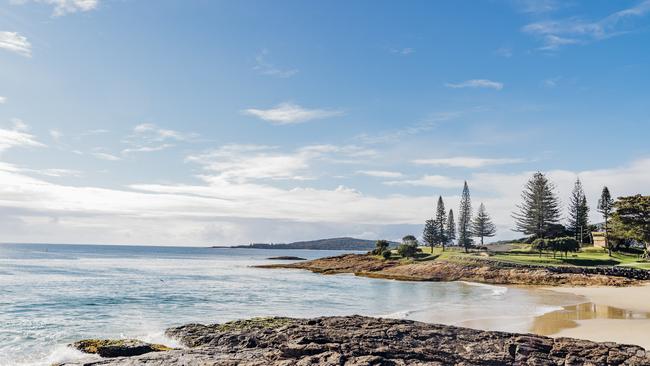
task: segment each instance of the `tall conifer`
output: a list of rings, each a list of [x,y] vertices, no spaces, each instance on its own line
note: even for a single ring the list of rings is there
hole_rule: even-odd
[[[472,243],[471,234],[471,219],[472,211],[470,194],[467,182],[465,181],[461,197],[459,212],[458,233],[459,245],[463,246],[468,253],[470,247]]]
[[[515,221],[515,231],[521,232],[527,235],[533,235],[538,238],[544,238],[551,227],[559,222],[560,218],[560,202],[554,191],[555,187],[544,174],[537,171],[526,184],[522,193],[522,203],[517,206],[518,211],[513,214]]]

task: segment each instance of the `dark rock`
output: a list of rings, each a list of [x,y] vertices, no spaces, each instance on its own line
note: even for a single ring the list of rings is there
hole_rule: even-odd
[[[133,339],[119,340],[86,339],[88,340],[82,340],[69,345],[69,346],[77,349],[85,353],[96,354],[102,357],[113,358],[111,357],[135,356],[153,352],[168,351],[172,349],[163,345],[157,344],[152,344]]]
[[[190,348],[149,354],[66,365],[109,365],[113,366],[152,365],[186,366],[199,365],[241,365],[245,366],[326,365],[360,366],[365,365],[492,365],[631,365],[650,366],[650,357],[641,347],[611,343],[601,343],[565,338],[556,339],[540,336],[475,330],[471,329],[401,320],[373,318],[358,316],[307,319],[269,318],[210,325],[192,324],[169,329],[166,334],[179,340]]]
[[[305,260],[307,259],[295,256],[274,256],[276,257],[272,257],[266,258],[269,260]]]

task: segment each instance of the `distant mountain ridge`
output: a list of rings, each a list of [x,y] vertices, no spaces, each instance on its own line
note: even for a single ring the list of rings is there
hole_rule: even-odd
[[[232,246],[232,248],[274,249],[299,249],[322,250],[354,250],[365,251],[374,249],[376,245],[376,240],[359,239],[350,237],[343,237],[339,238],[334,238],[305,241],[301,241],[290,243],[281,243],[277,244],[269,243],[256,243],[245,245]],[[396,246],[397,242],[389,242],[391,246]]]

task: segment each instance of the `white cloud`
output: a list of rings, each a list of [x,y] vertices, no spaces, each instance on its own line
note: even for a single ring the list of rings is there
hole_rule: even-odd
[[[412,48],[408,47],[404,48],[391,48],[390,51],[392,53],[402,55],[408,55],[413,53],[416,51]]]
[[[0,96],[0,104],[5,104],[7,100],[7,98],[3,96]]]
[[[413,161],[415,164],[422,165],[442,166],[468,168],[478,168],[487,166],[520,163],[524,161],[523,159],[515,158],[491,158],[469,157],[452,157],[450,158],[417,159]]]
[[[200,136],[195,133],[188,133],[167,129],[161,128],[154,124],[147,123],[136,125],[133,129],[133,133],[126,137],[123,142],[131,147],[122,150],[122,154],[127,154],[137,152],[154,152],[163,150],[176,146],[168,141],[181,142],[191,142]]]
[[[426,176],[414,181],[397,181],[388,185],[406,187],[432,187],[425,195],[404,194],[368,195],[351,187],[314,188],[294,185],[281,188],[256,180],[224,179],[223,174],[237,170],[257,174],[254,170],[263,168],[256,164],[247,165],[218,166],[212,171],[210,164],[233,161],[237,163],[240,155],[255,159],[282,155],[272,147],[252,145],[232,145],[223,148],[215,162],[208,158],[202,184],[134,184],[122,189],[109,189],[87,186],[55,184],[46,180],[48,176],[65,175],[65,171],[45,170],[38,174],[46,178],[40,179],[29,176],[33,172],[27,172],[7,164],[0,164],[0,225],[7,240],[31,242],[47,239],[68,242],[98,241],[106,242],[196,245],[244,243],[255,240],[271,241],[305,239],[340,233],[382,232],[380,227],[392,227],[395,235],[421,231],[422,222],[430,216],[434,204],[432,197],[442,190],[461,191],[463,179],[459,177]],[[575,179],[579,175],[583,182],[592,210],[592,221],[600,220],[594,208],[602,185],[608,185],[615,196],[647,192],[650,182],[650,157],[616,168],[581,171],[556,170],[548,172],[549,178],[556,183],[560,197],[566,201]],[[510,215],[519,201],[520,189],[533,172],[524,171],[511,174],[473,174],[468,177],[474,203],[484,202],[499,228],[497,239],[520,235],[510,231],[513,225]],[[319,147],[298,149],[289,155],[314,154],[304,162],[291,165],[295,168],[282,172],[278,169],[285,163],[271,164],[278,168],[274,171],[266,171],[268,176],[290,176],[304,173],[304,165],[338,150],[328,144]],[[447,208],[457,208],[458,195],[445,195]],[[300,180],[289,184],[304,184]],[[236,155],[232,160],[227,154]]]
[[[91,153],[91,155],[99,159],[103,160],[112,161],[116,161],[121,160],[121,158],[117,156],[113,155],[109,153],[101,152],[93,152],[95,153]]]
[[[11,121],[14,127],[14,130],[21,131],[28,131],[31,129],[30,128],[25,122],[18,118],[12,118]]]
[[[634,19],[643,17],[650,12],[650,0],[645,0],[632,7],[613,13],[606,17],[599,20],[586,20],[580,17],[574,17],[557,20],[546,20],[529,24],[523,27],[522,31],[541,39],[542,43],[540,49],[549,51],[558,49],[565,45],[581,44],[605,39],[634,31],[635,28]]]
[[[512,57],[514,53],[511,47],[501,47],[496,50],[495,49],[495,54],[502,57],[508,58]]]
[[[520,11],[526,13],[534,13],[538,14],[551,12],[561,7],[561,3],[555,0],[515,0],[515,3]]]
[[[16,4],[23,4],[27,3],[31,1],[37,3],[41,3],[53,6],[53,16],[62,16],[71,13],[81,12],[85,12],[93,10],[97,8],[99,4],[99,0],[11,0],[11,3]]]
[[[198,154],[188,156],[186,160],[201,166],[206,173],[200,177],[207,181],[224,181],[238,183],[266,180],[284,180],[299,181],[316,179],[312,173],[313,164],[317,163],[326,164],[355,164],[366,162],[376,156],[376,151],[353,145],[332,145],[326,144],[305,146],[290,152],[282,152],[275,146],[230,144]],[[323,171],[316,169],[316,174],[321,175]]]
[[[56,129],[52,129],[48,131],[52,139],[56,142],[60,142],[60,141],[64,135],[62,132]]]
[[[398,141],[405,137],[421,134],[422,133],[436,128],[441,124],[458,118],[463,113],[457,112],[443,112],[439,113],[431,114],[421,121],[417,123],[397,130],[380,133],[375,135],[363,134],[356,136],[356,138],[364,143],[370,144],[385,143],[393,143]]]
[[[472,79],[468,80],[458,83],[446,83],[445,86],[452,88],[489,88],[497,90],[501,90],[504,86],[503,83],[489,80],[485,79]]]
[[[547,88],[552,88],[556,87],[562,78],[563,77],[556,77],[544,79],[542,82],[542,85]]]
[[[0,129],[0,152],[1,152],[14,147],[44,147],[45,145],[37,141],[35,137],[27,132],[29,129],[27,125],[22,121],[18,119],[13,119],[14,129]]]
[[[243,113],[249,115],[254,116],[266,121],[279,125],[293,124],[306,122],[311,120],[322,119],[343,115],[343,111],[337,110],[313,109],[304,108],[296,104],[290,103],[282,103],[270,109],[258,109],[252,108],[244,110]]]
[[[15,32],[2,31],[0,34],[0,49],[4,49],[18,54],[27,57],[31,57],[31,45],[27,38]]]
[[[444,189],[462,187],[464,181],[459,179],[455,179],[447,176],[437,175],[426,175],[418,179],[410,180],[387,181],[383,183],[386,185],[393,186],[422,186],[438,188],[446,188]]]
[[[267,57],[269,53],[268,50],[264,49],[255,57],[256,65],[252,68],[262,75],[272,76],[282,78],[287,78],[293,76],[298,73],[299,69],[281,69],[277,67],[273,64],[267,61]]]
[[[398,178],[403,177],[403,174],[399,172],[390,171],[376,170],[360,170],[356,172],[358,174],[365,175],[373,177],[390,178]]]
[[[105,134],[110,132],[109,130],[105,129],[95,129],[93,130],[89,130],[85,131],[80,134],[81,137],[87,136],[91,136]]]

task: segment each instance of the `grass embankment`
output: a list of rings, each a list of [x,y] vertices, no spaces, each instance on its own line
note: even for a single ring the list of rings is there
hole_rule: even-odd
[[[595,247],[585,247],[576,253],[570,253],[565,257],[563,253],[556,253],[546,252],[540,253],[532,250],[530,245],[523,243],[519,244],[513,244],[511,249],[507,251],[491,252],[474,252],[466,253],[461,249],[453,247],[447,249],[443,252],[441,248],[437,247],[432,250],[428,247],[420,247],[421,253],[414,259],[404,259],[394,253],[391,259],[398,260],[404,264],[435,260],[441,260],[461,262],[465,259],[479,256],[488,257],[492,260],[515,263],[548,266],[577,266],[582,267],[605,266],[622,266],[650,270],[650,262],[642,260],[638,254],[615,252],[610,257],[606,249]]]
[[[548,265],[556,266],[563,265],[588,267],[597,266],[622,266],[650,270],[650,262],[642,260],[638,254],[629,253],[615,252],[610,257],[606,249],[595,247],[585,247],[576,253],[569,253],[567,257],[560,253],[556,253],[555,257],[552,253],[545,252],[540,255],[539,252],[532,251],[529,245],[521,244],[514,249],[507,252],[497,253],[491,256],[492,259],[525,264]]]

